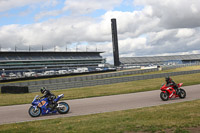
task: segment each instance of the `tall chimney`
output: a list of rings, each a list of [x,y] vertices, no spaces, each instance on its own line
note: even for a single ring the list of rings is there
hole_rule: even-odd
[[[111,23],[112,33],[112,37],[113,51],[114,62],[114,66],[119,66],[120,65],[119,58],[118,43],[117,28],[116,20],[114,17],[112,20],[111,18]]]

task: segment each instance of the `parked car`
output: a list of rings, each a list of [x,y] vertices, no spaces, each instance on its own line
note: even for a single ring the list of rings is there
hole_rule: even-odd
[[[31,77],[36,76],[36,73],[34,72],[24,72],[24,76],[27,77]]]
[[[53,71],[46,71],[45,70],[44,75],[54,75],[55,73],[55,71],[51,70]]]
[[[67,74],[69,72],[66,70],[60,70],[59,69],[58,74]]]
[[[12,73],[9,73],[9,77],[16,77],[16,74]]]

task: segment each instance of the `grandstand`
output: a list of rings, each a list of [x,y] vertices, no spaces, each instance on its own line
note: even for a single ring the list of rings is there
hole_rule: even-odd
[[[47,51],[39,52],[27,52],[21,51],[11,52],[1,51],[0,54],[0,70],[11,70],[22,69],[20,70],[35,69],[59,68],[70,67],[88,67],[92,66],[93,67],[98,66],[98,64],[100,64],[105,63],[105,59],[103,59],[101,55],[99,54],[103,52],[51,52]]]
[[[160,56],[144,57],[121,57],[120,60],[121,66],[140,66],[157,65],[168,65],[185,64],[190,64],[199,63],[200,61],[200,54],[194,54],[190,55],[182,55],[166,56]]]

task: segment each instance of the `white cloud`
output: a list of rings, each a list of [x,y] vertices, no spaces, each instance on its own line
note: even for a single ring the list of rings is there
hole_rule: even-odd
[[[45,11],[38,13],[40,14],[35,15],[35,20],[37,21],[41,19],[42,18],[50,16],[57,16],[61,14],[62,12],[62,10],[54,10],[50,11]]]
[[[174,36],[175,33],[174,30],[161,30],[163,31],[156,32],[152,32],[148,33],[147,39],[148,37],[148,43],[152,44],[156,44],[154,45],[159,44],[157,43],[161,40],[164,41],[169,40],[167,39],[172,37],[170,36]]]
[[[146,38],[142,37],[138,37],[140,38],[129,38],[119,41],[119,45],[120,43],[119,47],[120,51],[119,49],[120,53],[124,54],[123,53],[127,54],[125,53],[130,52],[134,53],[134,52],[142,49],[146,47],[147,48],[148,46],[146,44]]]
[[[100,2],[97,0],[75,0],[77,1],[71,0],[66,0],[63,8],[62,8],[58,10],[47,11],[43,11],[38,14],[35,16],[35,20],[37,21],[44,17],[51,16],[57,16],[65,12],[67,12],[72,13],[69,15],[76,15],[73,17],[76,17],[80,15],[87,14],[97,10],[111,10],[116,6],[121,4],[122,0],[117,0],[119,1],[113,0],[108,0],[110,1],[105,0],[101,0],[101,2]],[[48,6],[53,3],[58,4],[57,0],[52,0],[50,1],[43,4]]]
[[[140,5],[151,6],[153,10],[153,15],[154,17],[158,17],[160,20],[160,26],[164,27],[165,28],[192,28],[200,26],[200,22],[199,24],[200,18],[199,12],[200,6],[200,1],[198,0],[156,0],[135,0],[134,3],[136,5]]]
[[[66,43],[70,44],[78,42],[85,42],[83,41],[91,42],[97,41],[102,41],[106,40],[100,40],[103,38],[98,38],[95,33],[95,35],[89,34],[85,34],[88,32],[88,28],[94,29],[94,30],[98,31],[98,29],[95,29],[96,27],[94,23],[94,20],[90,18],[84,18],[84,22],[82,18],[75,18],[67,17],[60,19],[56,20],[52,20],[45,22],[26,25],[9,25],[0,27],[0,40],[4,45],[5,43],[4,47],[14,47],[14,45],[20,45],[18,46],[25,49],[28,45],[32,45],[36,48],[39,47],[40,49],[41,45],[43,45],[47,48],[49,48],[55,45],[61,46],[66,45]]]
[[[44,7],[53,7],[59,4],[60,1],[58,0],[48,0],[41,6]]]
[[[198,9],[197,5],[192,4],[190,7],[191,7],[191,9],[192,13],[196,14],[199,13],[199,9]]]
[[[183,28],[185,29],[179,29],[176,35],[174,35],[178,38],[191,37],[193,34],[194,36],[195,30],[193,29],[189,29]]]
[[[12,9],[19,7],[27,6],[28,5],[38,3],[43,2],[43,0],[0,0],[0,12],[6,11]]]
[[[103,15],[103,21],[107,20],[107,24],[109,22],[111,18],[115,18],[117,19],[117,23],[119,36],[121,39],[123,38],[139,36],[139,35],[144,34],[147,32],[157,30],[159,29],[159,27],[155,27],[158,25],[159,21],[159,19],[155,18],[155,19],[150,17],[149,15],[149,11],[146,10],[146,8],[142,11],[127,12],[115,11],[110,11]],[[108,26],[110,26],[109,24]]]
[[[123,1],[121,0],[100,0],[102,1],[96,0],[66,0],[65,3],[65,8],[63,9],[68,10],[69,10],[73,13],[71,14],[84,14],[91,13],[93,11],[100,9],[109,10],[113,9],[114,6],[118,5]]]
[[[173,54],[198,53],[200,46],[200,27],[199,29],[200,23],[200,1],[190,0],[192,1],[184,0],[135,0],[134,5],[140,5],[144,7],[142,10],[129,11],[111,11],[114,7],[119,5],[122,1],[111,0],[109,1],[104,0],[100,2],[96,0],[91,1],[89,0],[66,0],[65,3],[64,9],[62,8],[57,10],[43,11],[36,15],[34,19],[39,20],[44,17],[49,16],[56,16],[63,13],[63,11],[69,11],[74,15],[50,20],[43,22],[38,22],[34,24],[22,25],[9,25],[0,27],[0,41],[2,45],[2,49],[14,49],[15,44],[20,49],[28,49],[29,44],[34,49],[41,49],[42,45],[43,45],[45,49],[53,49],[54,45],[59,50],[65,50],[66,44],[69,50],[74,50],[77,43],[79,50],[86,50],[86,45],[88,50],[96,50],[96,48],[102,51],[106,51],[103,55],[110,62],[112,62],[112,55],[111,18],[116,18],[117,20],[119,45],[120,56],[139,56]],[[0,1],[0,7],[4,4],[5,8],[0,8],[1,12],[9,9],[35,3],[36,2],[42,2],[42,0],[37,0],[33,1],[29,0],[22,0],[16,1],[12,0],[8,0],[7,4]],[[105,14],[97,18],[88,17],[85,15],[99,9],[108,10]],[[46,6],[52,6],[56,5],[58,1],[49,0]],[[7,5],[11,4],[15,5],[13,7]]]

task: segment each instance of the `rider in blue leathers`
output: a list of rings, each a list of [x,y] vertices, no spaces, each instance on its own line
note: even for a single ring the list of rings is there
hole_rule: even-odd
[[[55,103],[54,100],[54,99],[57,97],[48,90],[44,87],[42,87],[41,90],[40,90],[43,95],[44,96],[40,97],[40,99],[43,98],[48,98],[49,102],[49,104],[48,106],[50,106],[52,111],[53,110],[54,110],[57,105],[56,101]],[[53,107],[51,107],[51,106],[52,106]]]

